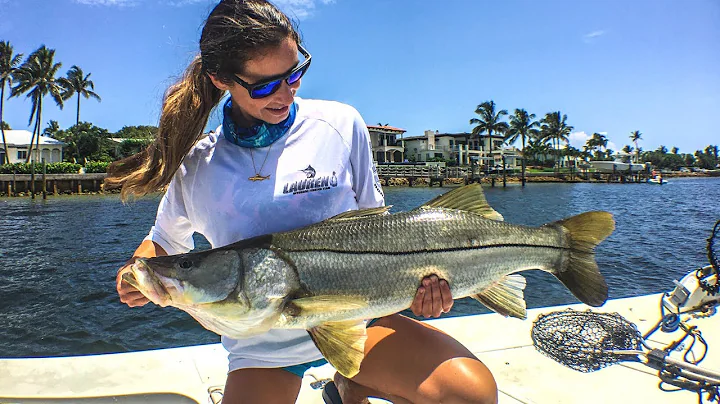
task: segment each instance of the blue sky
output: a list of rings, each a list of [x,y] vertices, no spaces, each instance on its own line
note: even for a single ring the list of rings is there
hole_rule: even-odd
[[[581,146],[589,133],[605,133],[615,151],[630,143],[629,132],[640,129],[644,137],[639,146],[648,151],[663,145],[691,153],[710,144],[720,144],[720,133],[716,120],[720,107],[720,0],[563,0],[527,1],[445,0],[279,0],[274,3],[298,20],[305,45],[313,55],[313,63],[298,94],[302,97],[337,100],[351,104],[359,110],[368,124],[388,123],[407,130],[406,136],[419,136],[427,129],[449,132],[470,131],[475,108],[483,101],[494,100],[501,109],[525,108],[540,118],[550,111],[562,111],[575,129],[571,144]],[[89,73],[103,102],[82,99],[81,118],[113,132],[126,125],[157,125],[163,92],[179,76],[197,51],[202,23],[216,1],[206,0],[0,0],[0,40],[9,40],[17,52],[28,54],[43,44],[56,50],[56,60],[62,62],[62,76],[74,64]],[[6,100],[4,117],[14,129],[26,129],[31,105],[24,97]],[[75,102],[68,102],[62,112],[47,98],[42,122],[55,118],[63,129],[75,123]],[[210,125],[214,128],[220,120],[215,112]]]

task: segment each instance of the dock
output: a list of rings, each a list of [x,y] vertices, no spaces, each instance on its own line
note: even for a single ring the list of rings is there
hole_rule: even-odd
[[[0,359],[0,402],[21,403],[208,403],[219,404],[227,371],[227,354],[219,343],[196,346],[126,353],[55,358]],[[488,366],[498,383],[500,404],[535,403],[641,403],[670,404],[699,402],[697,394],[689,391],[666,392],[659,389],[658,372],[640,363],[622,362],[592,373],[580,373],[559,364],[537,352],[531,341],[530,332],[534,320],[541,314],[572,308],[580,311],[588,309],[584,304],[530,309],[527,320],[508,319],[495,313],[436,319],[427,322],[458,339]],[[660,318],[659,305],[661,294],[610,300],[602,307],[591,310],[609,313],[617,312],[638,327],[642,334],[653,327]],[[689,320],[690,325],[698,327],[709,346],[706,357],[699,366],[716,371],[720,370],[720,322],[710,316],[700,316]],[[303,379],[298,404],[323,404],[319,385],[334,374],[334,369],[327,365],[309,370]],[[648,343],[662,347],[680,338],[681,331],[668,333],[656,332]],[[681,360],[682,352],[674,351],[670,356]],[[384,403],[384,400],[370,399],[374,403]]]

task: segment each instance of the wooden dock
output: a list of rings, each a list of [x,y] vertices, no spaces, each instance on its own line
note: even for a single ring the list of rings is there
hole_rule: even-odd
[[[19,196],[50,195],[103,192],[103,182],[107,173],[69,174],[44,174],[40,173],[35,175],[29,174],[0,174],[0,195],[9,196]]]

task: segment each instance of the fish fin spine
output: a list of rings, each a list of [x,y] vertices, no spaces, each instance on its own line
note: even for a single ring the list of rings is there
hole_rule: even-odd
[[[598,307],[603,305],[608,297],[608,286],[596,263],[594,251],[596,246],[611,234],[616,226],[611,213],[602,211],[593,211],[584,213],[559,221],[552,224],[561,226],[567,231],[570,251],[568,263],[563,271],[553,273],[580,301],[591,306]]]
[[[522,319],[526,319],[526,305],[523,292],[527,282],[523,276],[515,274],[505,276],[484,290],[472,296],[471,297],[492,310],[506,317],[509,316]]]
[[[504,219],[502,215],[491,207],[486,200],[480,184],[476,183],[457,188],[451,191],[441,195],[422,205],[422,208],[444,208],[471,212],[492,220],[503,221]]]
[[[335,215],[327,220],[332,220],[353,219],[366,217],[383,215],[388,213],[392,205],[363,209],[355,210],[351,210]]]

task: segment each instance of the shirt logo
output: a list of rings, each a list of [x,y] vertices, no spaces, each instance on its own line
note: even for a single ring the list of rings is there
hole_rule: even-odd
[[[306,174],[307,178],[314,178],[316,174],[316,172],[314,168],[310,165],[308,165],[307,169],[301,170],[299,170],[303,172]]]
[[[283,194],[291,194],[295,195],[305,193],[326,190],[336,187],[338,184],[337,176],[334,170],[331,175],[319,176],[316,177],[317,173],[315,169],[309,164],[308,167],[299,171],[305,174],[306,178],[301,180],[290,183],[286,183],[283,188]]]

